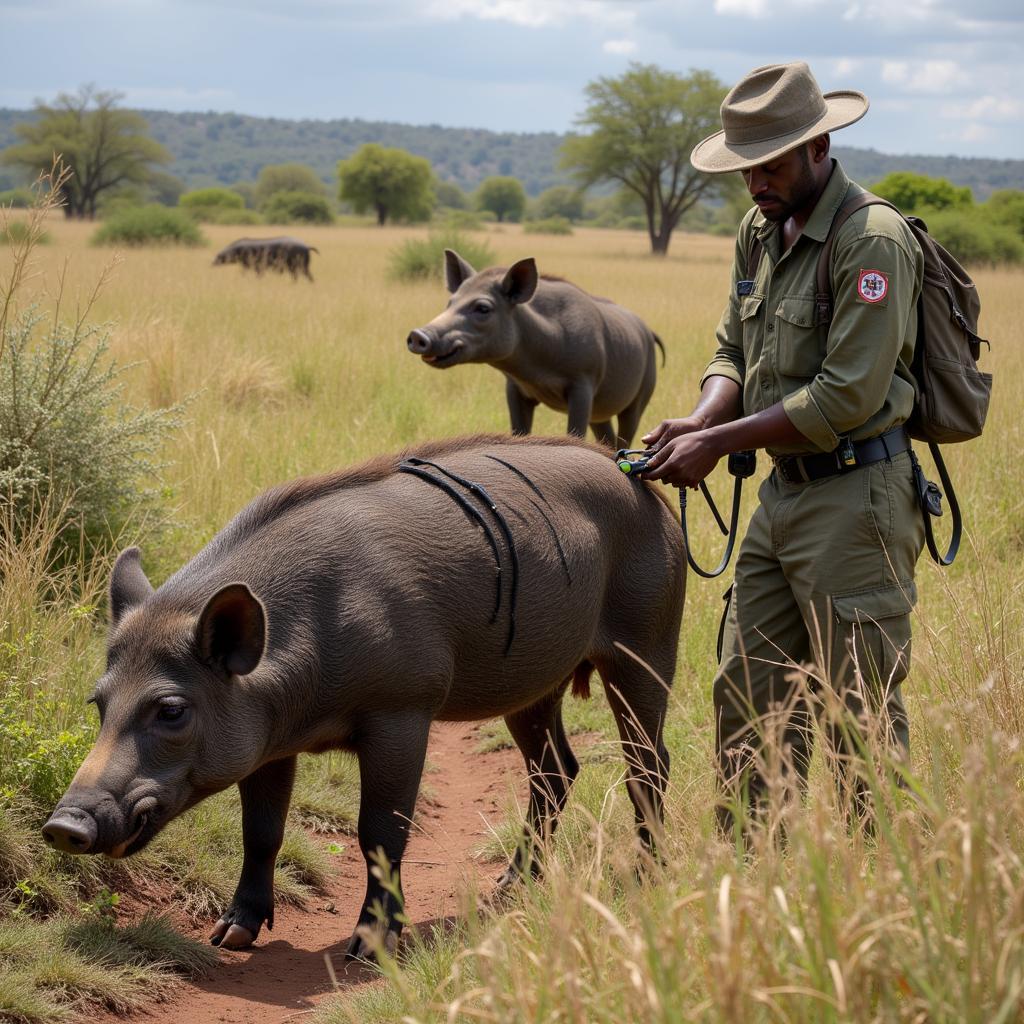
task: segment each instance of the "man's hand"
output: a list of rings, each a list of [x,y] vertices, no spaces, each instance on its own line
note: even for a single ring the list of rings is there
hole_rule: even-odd
[[[667,442],[677,437],[703,429],[707,424],[702,416],[691,414],[690,416],[682,418],[664,420],[655,428],[642,436],[641,441],[650,448],[657,451]]]
[[[662,480],[677,487],[695,487],[712,472],[720,459],[727,451],[723,448],[713,432],[697,428],[694,432],[679,433],[662,442],[642,473],[643,479]],[[671,424],[688,422],[684,420],[664,421]]]

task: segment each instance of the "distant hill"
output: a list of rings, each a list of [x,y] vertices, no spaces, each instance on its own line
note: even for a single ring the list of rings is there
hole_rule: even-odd
[[[264,164],[297,161],[310,165],[334,190],[337,161],[352,154],[363,143],[372,141],[409,150],[430,160],[438,176],[471,191],[486,177],[497,174],[517,176],[531,196],[569,178],[558,167],[558,150],[566,136],[555,133],[506,133],[477,129],[418,126],[348,119],[326,121],[262,118],[228,113],[175,113],[142,109],[155,137],[175,155],[174,163],[167,168],[191,188],[254,179]],[[835,152],[852,178],[868,184],[897,169],[945,177],[957,184],[969,186],[979,201],[998,188],[1024,189],[1024,161],[883,154],[874,150],[837,147]],[[14,125],[32,116],[30,112],[0,108],[0,149],[15,141]],[[0,166],[0,189],[17,183],[15,172]]]

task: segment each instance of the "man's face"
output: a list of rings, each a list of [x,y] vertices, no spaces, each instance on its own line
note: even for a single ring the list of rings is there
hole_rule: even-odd
[[[767,163],[742,171],[744,181],[755,203],[769,222],[783,222],[813,201],[817,194],[817,183],[813,172],[810,152],[811,142],[784,154]]]

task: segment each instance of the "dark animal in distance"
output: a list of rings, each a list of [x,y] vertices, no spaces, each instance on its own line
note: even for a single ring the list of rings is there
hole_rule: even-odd
[[[426,325],[409,332],[407,348],[434,368],[445,369],[460,363],[485,362],[500,370],[506,377],[506,396],[513,433],[529,435],[538,403],[568,413],[568,432],[584,437],[589,424],[598,440],[612,447],[629,446],[656,384],[656,346],[665,351],[659,338],[638,316],[609,300],[594,297],[558,277],[539,276],[534,259],[523,259],[508,269],[497,267],[478,272],[455,252],[446,249],[446,281],[451,297],[445,310]],[[618,418],[617,431],[611,422],[614,415]]]
[[[639,836],[650,847],[659,826],[670,759],[661,739],[683,608],[686,564],[678,522],[654,486],[623,477],[606,451],[571,438],[518,438],[497,435],[438,442],[321,477],[292,481],[258,497],[156,591],[143,573],[137,547],[122,552],[112,572],[107,667],[93,694],[102,719],[99,737],[42,832],[51,845],[66,852],[127,856],[143,848],[168,822],[209,795],[238,783],[242,801],[243,861],[238,888],[210,938],[226,948],[247,947],[273,918],[273,869],[282,840],[299,752],[354,751],[360,767],[359,843],[367,863],[366,896],[348,953],[370,956],[376,939],[361,926],[378,927],[389,949],[398,941],[400,903],[369,870],[379,850],[399,873],[433,720],[468,721],[503,716],[525,759],[531,782],[528,834],[498,884],[505,885],[540,866],[533,837],[551,832],[578,768],[560,717],[564,692],[587,694],[593,668],[600,674],[620,732]],[[377,900],[385,913],[380,927],[372,909]]]
[[[273,270],[282,273],[289,271],[295,280],[301,272],[312,282],[310,270],[310,253],[319,251],[296,239],[283,236],[274,238],[256,239],[245,238],[234,241],[217,254],[213,262],[214,266],[238,263],[245,269],[252,269],[259,275],[266,270]]]

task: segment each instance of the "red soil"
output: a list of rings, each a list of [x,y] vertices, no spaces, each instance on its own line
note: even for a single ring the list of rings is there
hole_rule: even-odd
[[[324,957],[329,958],[341,990],[380,981],[375,971],[345,963],[344,950],[361,905],[365,886],[364,864],[355,837],[344,837],[345,851],[333,859],[338,868],[325,893],[311,898],[304,909],[278,905],[273,932],[263,930],[253,950],[221,953],[221,962],[205,979],[184,985],[169,1002],[160,1004],[136,1018],[144,1024],[280,1024],[290,1018],[300,1021],[333,987]],[[473,853],[499,818],[512,782],[525,795],[525,773],[518,750],[504,750],[483,755],[477,752],[479,740],[474,725],[436,724],[432,732],[427,764],[435,770],[425,773],[414,827],[402,873],[408,913],[415,927],[423,928],[459,913],[458,890],[464,881],[476,876],[483,892],[488,892],[502,866],[474,862]],[[203,941],[213,926],[213,920],[182,929]]]

